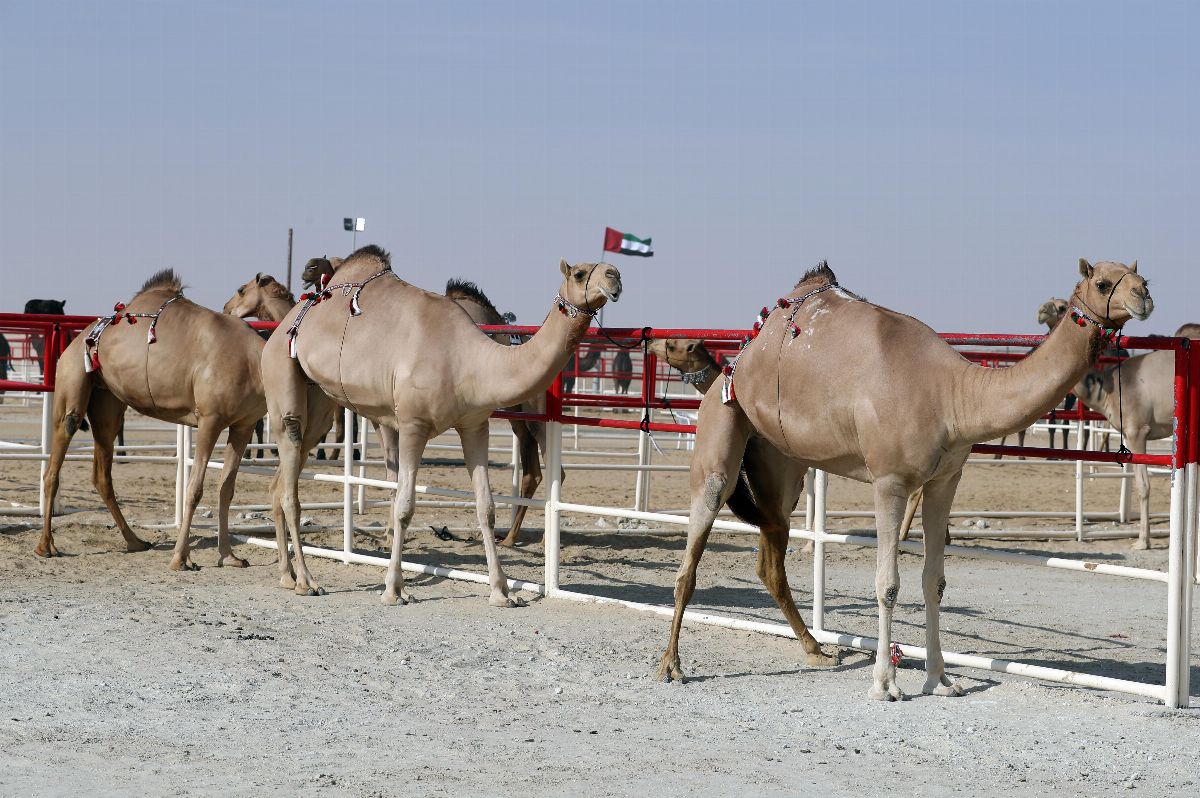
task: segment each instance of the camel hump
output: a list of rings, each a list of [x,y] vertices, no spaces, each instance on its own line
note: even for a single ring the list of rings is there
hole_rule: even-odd
[[[373,258],[381,261],[384,268],[391,269],[390,254],[386,251],[377,245],[371,244],[360,248],[351,254],[345,261],[345,264],[360,258]]]
[[[476,283],[458,278],[451,278],[446,282],[445,293],[446,297],[456,301],[463,299],[472,301],[481,305],[498,317],[504,318],[507,314],[501,314],[491,301]]]
[[[151,290],[163,289],[167,289],[177,293],[182,293],[183,285],[181,277],[171,268],[164,268],[155,273],[145,281],[137,293],[141,294]]]

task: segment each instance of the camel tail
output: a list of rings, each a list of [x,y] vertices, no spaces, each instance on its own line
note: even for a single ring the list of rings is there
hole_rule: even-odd
[[[761,471],[753,454],[748,451],[739,470],[738,479],[733,492],[727,501],[727,505],[737,518],[744,522],[761,528],[768,521],[760,505],[758,497],[759,492],[755,489],[756,477],[761,478]]]

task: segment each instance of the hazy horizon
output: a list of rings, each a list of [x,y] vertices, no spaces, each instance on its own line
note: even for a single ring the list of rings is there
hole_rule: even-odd
[[[1197,10],[1189,4],[1042,3],[644,4],[114,3],[0,4],[0,253],[7,290],[0,310],[20,311],[28,297],[66,299],[68,313],[103,313],[161,267],[178,269],[195,301],[216,308],[259,270],[284,279],[288,227],[295,228],[295,275],[309,256],[349,252],[343,216],[366,217],[359,242],[390,250],[399,276],[435,292],[452,276],[473,280],[522,323],[539,323],[558,287],[558,260],[596,261],[605,225],[654,240],[655,258],[606,257],[622,270],[626,293],[605,319],[610,326],[744,327],[815,262],[826,258],[846,287],[944,331],[1037,332],[1036,309],[1049,296],[1067,296],[1078,278],[1077,259],[1138,261],[1157,303],[1150,321],[1128,325],[1129,334],[1167,333],[1200,315],[1193,306],[1197,153]]]

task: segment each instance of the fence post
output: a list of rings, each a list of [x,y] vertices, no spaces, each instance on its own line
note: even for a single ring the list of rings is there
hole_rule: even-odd
[[[44,484],[44,479],[48,466],[48,456],[50,452],[54,395],[54,391],[45,391],[41,394],[43,404],[41,418],[41,452],[43,456],[40,462],[39,475],[39,511],[44,515],[53,514],[54,507],[47,508]]]
[[[825,543],[819,539],[814,542],[813,553],[813,625],[816,630],[824,630],[825,568]],[[826,532],[827,473],[822,470],[811,470],[814,508],[811,530],[821,536]]]
[[[353,543],[353,503],[352,486],[350,481],[353,471],[353,452],[356,435],[354,433],[354,415],[349,408],[343,408],[345,431],[343,442],[343,549],[344,556],[343,560],[346,565],[350,564],[349,556],[352,551]]]
[[[360,452],[360,458],[357,473],[358,478],[365,478],[368,443],[368,431],[370,426],[364,419],[360,419],[357,438]],[[366,513],[365,485],[359,484],[356,489],[357,514],[362,515]]]
[[[563,435],[562,414],[562,382],[560,374],[552,385],[547,397],[547,415],[550,420],[547,424],[547,443],[546,462],[548,486],[545,508],[543,547],[544,553],[544,587],[546,596],[553,596],[559,587],[560,543],[560,517],[559,504],[561,500]]]
[[[1170,526],[1168,572],[1167,654],[1164,703],[1171,709],[1187,705],[1187,695],[1190,686],[1186,675],[1189,671],[1187,659],[1189,652],[1183,648],[1184,608],[1183,603],[1185,594],[1191,595],[1184,583],[1186,576],[1185,527],[1184,523],[1186,473],[1184,469],[1173,467],[1171,475]]]
[[[1075,471],[1075,494],[1076,508],[1075,527],[1077,542],[1083,542],[1084,513],[1083,502],[1084,461],[1077,459]],[[1086,421],[1081,417],[1077,424],[1077,441],[1084,442],[1083,434]]]

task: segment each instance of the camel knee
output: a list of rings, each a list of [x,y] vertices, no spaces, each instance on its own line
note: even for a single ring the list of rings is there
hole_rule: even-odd
[[[947,582],[944,576],[940,576],[935,584],[928,578],[924,581],[927,599],[930,593],[936,594],[936,601],[940,604],[943,598]]]
[[[283,414],[282,422],[287,438],[294,444],[298,446],[302,443],[303,421],[301,417],[291,413]]]
[[[726,475],[719,473],[711,473],[705,478],[703,497],[705,507],[710,511],[715,512],[719,511],[726,497],[724,495],[727,484]]]
[[[899,588],[898,583],[893,582],[886,585],[883,590],[878,592],[879,601],[885,608],[890,609],[894,608],[896,602],[898,597],[898,592]]]
[[[82,426],[82,417],[73,412],[69,412],[64,418],[63,422],[66,433],[69,437],[74,435]]]

